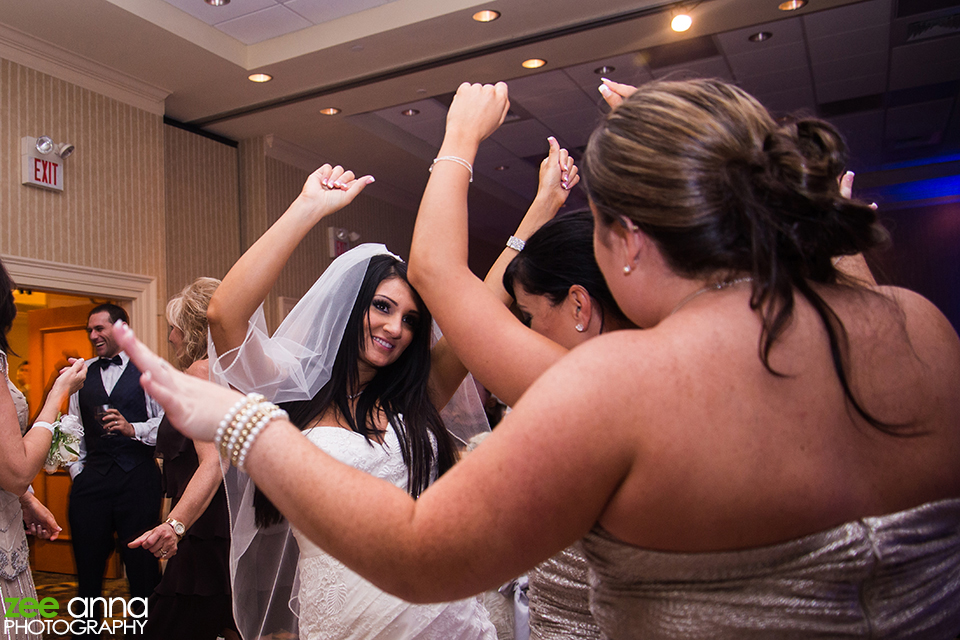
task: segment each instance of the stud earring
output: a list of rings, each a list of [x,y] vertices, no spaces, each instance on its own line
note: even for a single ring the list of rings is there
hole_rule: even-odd
[[[624,265],[623,270],[624,275],[628,275],[631,273],[632,269],[629,265]]]
[[[585,331],[585,328],[583,324],[582,323],[578,323],[575,327],[576,330],[581,333]]]

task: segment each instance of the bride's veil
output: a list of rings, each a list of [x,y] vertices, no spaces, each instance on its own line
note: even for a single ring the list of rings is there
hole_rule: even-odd
[[[283,321],[272,337],[268,334],[262,305],[250,320],[246,337],[240,346],[218,356],[213,341],[209,339],[210,374],[212,380],[248,393],[257,391],[276,403],[311,399],[329,380],[340,343],[371,258],[378,255],[393,255],[382,244],[363,244],[345,253],[333,262]],[[261,529],[255,525],[253,503],[254,485],[247,475],[224,464],[224,479],[231,521],[230,566],[235,620],[244,640],[255,640],[282,630],[299,635],[297,620],[297,568],[299,548],[287,522]],[[441,415],[453,436],[464,445],[472,435],[489,429],[472,377],[468,376]],[[440,334],[434,326],[435,338]]]

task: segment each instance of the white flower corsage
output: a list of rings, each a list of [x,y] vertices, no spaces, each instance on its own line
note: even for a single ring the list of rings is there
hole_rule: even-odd
[[[49,473],[53,473],[66,464],[77,461],[79,457],[79,443],[85,431],[79,418],[73,415],[59,415],[57,421],[52,424],[53,434],[51,445],[43,468]]]

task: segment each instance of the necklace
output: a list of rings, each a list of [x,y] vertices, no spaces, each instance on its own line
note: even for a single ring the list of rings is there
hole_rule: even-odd
[[[353,400],[357,398],[361,395],[363,390],[362,389],[355,394],[347,394],[347,398],[350,400]]]
[[[743,277],[731,280],[726,280],[704,286],[690,294],[680,301],[670,312],[666,317],[670,317],[686,304],[703,293],[710,291],[717,291],[734,286],[740,283],[747,282],[752,282],[752,277]]]

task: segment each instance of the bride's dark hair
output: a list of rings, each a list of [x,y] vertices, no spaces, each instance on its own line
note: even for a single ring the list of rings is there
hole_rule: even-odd
[[[359,387],[358,362],[365,345],[371,304],[380,282],[396,277],[407,283],[406,264],[385,253],[371,258],[344,332],[329,380],[311,399],[280,404],[290,414],[290,421],[302,430],[330,407],[335,407],[353,431],[363,435],[373,447],[382,435],[377,427],[378,417],[384,415],[398,438],[403,459],[408,469],[408,491],[415,499],[431,482],[431,470],[435,461],[440,475],[452,466],[456,459],[454,444],[428,394],[432,324],[430,313],[415,290],[410,288],[419,312],[411,342],[394,363],[379,369],[357,399],[355,411],[351,411],[348,392]],[[257,524],[262,527],[279,522],[283,516],[258,488],[254,500]]]

